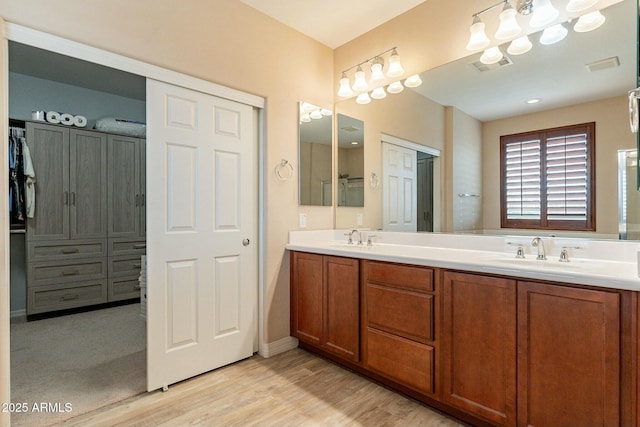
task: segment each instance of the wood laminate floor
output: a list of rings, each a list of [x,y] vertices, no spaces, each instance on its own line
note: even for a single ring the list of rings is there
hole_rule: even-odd
[[[66,421],[65,426],[251,426],[435,426],[441,427],[462,426],[459,422],[448,418],[419,403],[303,350],[295,349],[268,359],[257,356],[171,386],[167,392],[158,391],[144,394]]]

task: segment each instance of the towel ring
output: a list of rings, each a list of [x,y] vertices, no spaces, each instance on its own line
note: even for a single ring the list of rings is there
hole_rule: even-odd
[[[372,172],[370,175],[369,180],[369,185],[372,190],[374,190],[378,189],[379,185],[379,178],[376,173]]]
[[[275,169],[275,173],[278,178],[283,181],[289,180],[293,175],[294,171],[293,167],[289,161],[285,159],[282,159]],[[283,170],[287,172],[286,174]]]

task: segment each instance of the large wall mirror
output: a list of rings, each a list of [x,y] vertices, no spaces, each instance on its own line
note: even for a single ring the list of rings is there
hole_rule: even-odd
[[[364,207],[364,123],[360,120],[341,114],[337,114],[337,188],[336,192],[337,196],[337,206],[342,207]]]
[[[499,138],[503,135],[594,121],[596,125],[596,233],[555,233],[577,237],[617,238],[619,230],[618,213],[618,150],[636,149],[636,136],[629,131],[627,92],[637,86],[637,67],[638,1],[600,0],[599,6],[607,21],[592,32],[579,33],[572,30],[575,21],[563,23],[569,31],[565,39],[553,45],[540,45],[540,33],[530,35],[533,48],[524,55],[509,55],[497,64],[484,65],[479,62],[481,52],[421,73],[423,85],[366,105],[358,105],[351,99],[336,103],[336,112],[361,120],[365,123],[365,175],[380,173],[382,160],[380,134],[388,134],[442,151],[439,167],[440,214],[434,230],[495,234],[513,234],[521,231],[500,228],[500,203]],[[383,190],[365,187],[364,227],[375,229],[382,228]],[[351,218],[337,213],[336,228],[348,228],[354,225]],[[477,4],[479,10],[496,2],[483,0]],[[554,5],[563,9],[567,2],[553,0]],[[635,186],[635,176],[631,175],[629,186]],[[539,99],[538,103],[526,103],[533,99]],[[500,46],[505,53],[508,44]],[[637,205],[626,209],[640,209]]]
[[[299,201],[300,205],[332,206],[332,137],[333,133],[332,124],[333,111],[307,102],[299,102]]]

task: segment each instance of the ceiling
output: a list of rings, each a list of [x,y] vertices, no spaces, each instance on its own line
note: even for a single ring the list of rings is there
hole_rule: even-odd
[[[422,3],[427,0],[324,0],[320,1],[300,0],[241,0],[241,1],[286,25],[334,49],[346,43]]]

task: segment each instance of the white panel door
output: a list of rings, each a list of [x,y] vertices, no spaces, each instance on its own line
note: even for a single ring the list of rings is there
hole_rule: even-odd
[[[257,310],[257,148],[255,142],[252,107],[183,88],[147,79],[147,178],[148,357],[148,391],[154,390],[250,356],[253,351]]]
[[[413,150],[382,141],[383,174],[383,231],[417,231],[417,166],[417,152]]]

